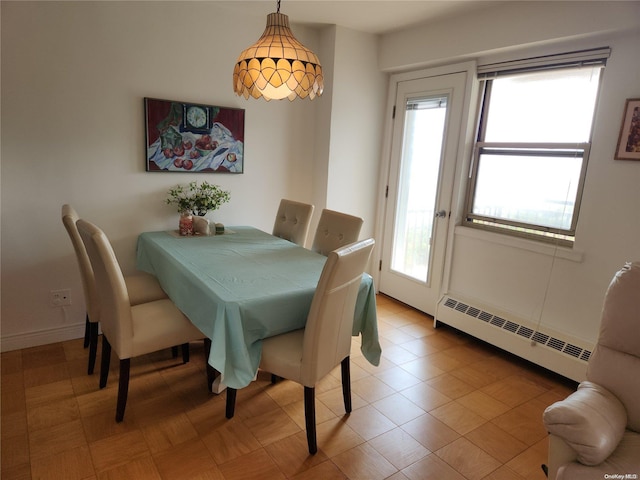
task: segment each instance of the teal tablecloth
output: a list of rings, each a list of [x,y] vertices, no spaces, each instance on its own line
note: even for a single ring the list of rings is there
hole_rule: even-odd
[[[139,236],[137,250],[137,269],[154,274],[173,302],[212,342],[209,364],[223,375],[222,381],[230,387],[241,388],[249,384],[256,374],[261,356],[262,339],[304,327],[311,303],[326,257],[251,227],[229,227],[232,233],[216,236],[180,237],[172,232],[147,232]],[[381,350],[378,339],[375,292],[371,276],[365,273],[360,287],[354,319],[353,336],[362,335],[361,350],[366,359],[374,365],[379,365]]]

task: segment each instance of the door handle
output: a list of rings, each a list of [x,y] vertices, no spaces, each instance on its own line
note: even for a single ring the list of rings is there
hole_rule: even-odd
[[[447,212],[445,210],[441,210],[435,213],[435,218],[443,218],[447,217]]]

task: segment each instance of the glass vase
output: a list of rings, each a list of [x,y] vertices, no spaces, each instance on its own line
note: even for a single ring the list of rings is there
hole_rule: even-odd
[[[192,213],[184,212],[180,215],[179,224],[179,234],[182,236],[190,236],[194,234],[194,226]]]

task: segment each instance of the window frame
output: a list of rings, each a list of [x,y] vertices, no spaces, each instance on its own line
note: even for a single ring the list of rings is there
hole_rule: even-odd
[[[583,65],[569,65],[565,64],[542,68],[536,67],[495,72],[491,74],[479,74],[481,83],[479,93],[480,107],[477,114],[477,131],[469,170],[464,214],[462,224],[469,227],[570,247],[574,245],[577,225],[581,206],[593,134],[593,126],[601,92],[603,72],[600,73],[589,140],[581,143],[574,142],[562,143],[538,142],[484,142],[493,80],[501,76],[511,76],[521,73],[532,73],[543,70],[569,70]],[[492,217],[473,213],[481,157],[483,153],[511,154],[515,155],[554,156],[581,157],[582,162],[572,215],[570,228],[565,229]],[[601,68],[604,69],[605,61],[600,61]]]

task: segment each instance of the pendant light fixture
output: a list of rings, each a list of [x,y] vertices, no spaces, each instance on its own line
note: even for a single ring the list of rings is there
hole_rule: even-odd
[[[323,73],[318,57],[295,38],[290,28],[288,16],[280,13],[280,0],[277,0],[277,12],[268,15],[265,31],[255,44],[243,51],[239,56],[233,71],[233,91],[240,96],[258,98],[262,96],[266,100],[287,98],[291,101],[297,97],[313,99],[323,93]]]

